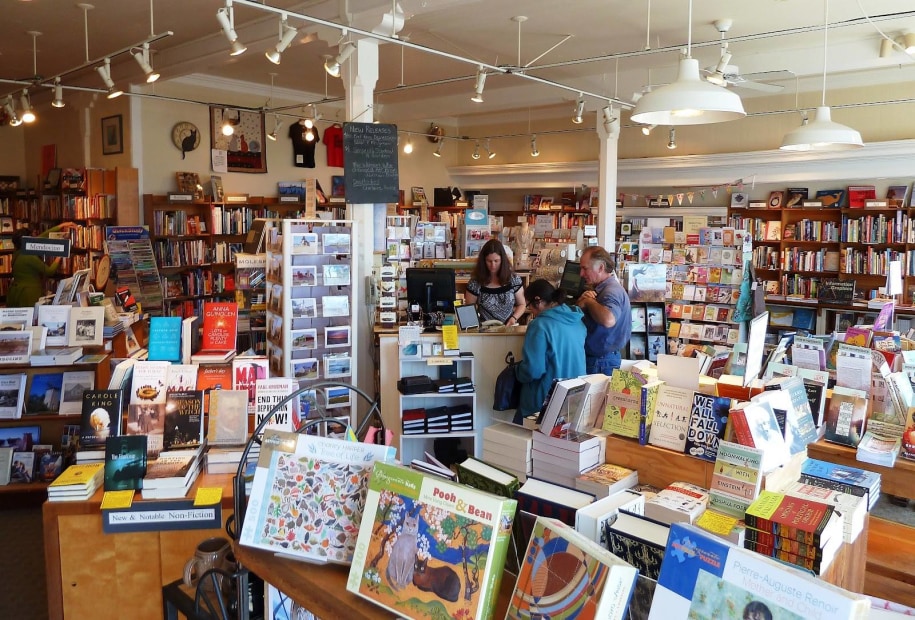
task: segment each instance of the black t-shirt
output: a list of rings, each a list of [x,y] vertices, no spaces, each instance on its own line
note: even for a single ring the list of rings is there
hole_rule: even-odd
[[[298,167],[315,168],[315,153],[316,145],[320,140],[317,129],[313,127],[311,131],[314,139],[310,142],[305,139],[305,135],[308,130],[302,122],[296,122],[291,125],[289,129],[289,136],[293,143],[294,161],[294,166]]]

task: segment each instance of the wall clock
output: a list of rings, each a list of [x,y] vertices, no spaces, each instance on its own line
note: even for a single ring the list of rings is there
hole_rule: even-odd
[[[182,151],[182,159],[185,159],[186,153],[194,150],[200,145],[200,133],[197,127],[191,122],[179,122],[172,128],[172,140],[175,147]]]
[[[103,255],[95,262],[95,271],[92,284],[96,291],[104,291],[109,279],[111,264],[109,255]]]

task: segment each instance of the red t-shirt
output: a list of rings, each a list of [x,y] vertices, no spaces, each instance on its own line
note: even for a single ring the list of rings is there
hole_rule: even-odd
[[[334,124],[325,129],[323,138],[327,151],[327,165],[334,167],[344,167],[343,130],[340,124]]]

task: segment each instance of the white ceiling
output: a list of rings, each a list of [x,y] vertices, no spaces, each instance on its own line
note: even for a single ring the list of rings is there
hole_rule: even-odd
[[[412,44],[462,57],[473,62],[463,62],[390,43],[381,44],[379,90],[377,115],[385,122],[452,119],[464,126],[490,122],[496,118],[526,117],[530,109],[570,110],[579,91],[626,101],[650,81],[658,85],[674,79],[679,51],[687,45],[688,0],[400,0],[405,22],[400,34]],[[105,56],[168,30],[175,33],[152,43],[153,64],[165,80],[205,76],[236,85],[232,90],[269,92],[272,71],[278,91],[298,93],[302,104],[324,99],[343,96],[341,80],[324,78],[323,56],[335,52],[340,31],[303,21],[296,13],[364,30],[372,30],[393,5],[383,0],[267,0],[264,4],[293,13],[288,22],[299,29],[299,38],[283,54],[280,67],[267,62],[263,53],[277,41],[278,14],[235,2],[236,30],[249,51],[233,58],[215,16],[223,0],[93,0],[94,8],[88,12],[88,51],[82,10],[66,0],[2,0],[4,17],[0,22],[0,96],[16,92],[29,82],[34,103],[50,102],[49,89],[37,86],[62,73],[63,86],[101,89],[101,81],[92,67]],[[782,92],[821,91],[823,67],[823,1],[813,0],[694,0],[692,20],[692,53],[704,68],[718,62],[720,34],[712,22],[726,17],[734,21],[727,35],[732,61],[743,75],[780,70]],[[915,60],[898,51],[880,59],[881,30],[892,37],[915,28],[915,4],[910,0],[830,0],[829,7],[828,87],[864,84],[892,84],[915,78]],[[482,105],[470,102],[477,62],[517,71],[521,66],[528,75],[567,86],[567,90],[505,73],[488,75]],[[142,83],[142,72],[126,53],[112,59],[112,76],[119,85]],[[607,101],[589,95],[586,106],[591,112],[605,106]],[[35,68],[30,30],[40,31]],[[741,88],[737,91],[746,100],[762,93]],[[420,84],[454,79],[447,83],[413,88]],[[519,14],[528,18],[519,26],[513,19]]]

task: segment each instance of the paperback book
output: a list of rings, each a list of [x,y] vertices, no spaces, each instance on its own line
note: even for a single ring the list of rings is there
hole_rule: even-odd
[[[648,440],[649,444],[679,452],[685,451],[687,433],[694,394],[694,390],[680,387],[665,383],[659,387],[653,420],[651,426]]]
[[[181,358],[181,334],[182,318],[178,316],[150,316],[148,340],[148,354],[147,359],[152,361],[161,360],[173,362],[179,362]]]
[[[185,449],[198,447],[204,442],[203,394],[201,390],[169,392],[166,399],[163,450]]]

